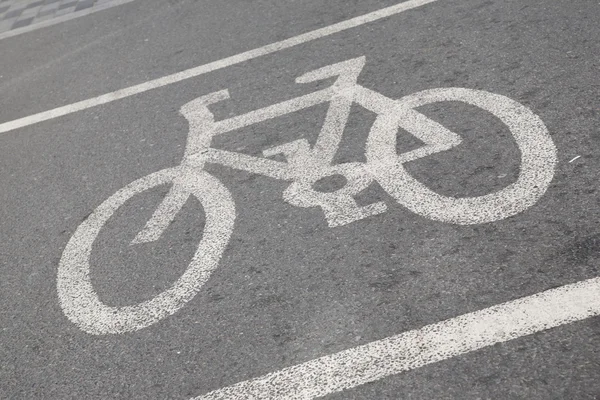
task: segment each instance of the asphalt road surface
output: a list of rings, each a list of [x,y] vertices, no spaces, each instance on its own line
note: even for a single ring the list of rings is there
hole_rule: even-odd
[[[278,0],[233,1],[138,0],[0,41],[0,399],[600,399],[600,191],[600,3],[595,0],[407,0]]]

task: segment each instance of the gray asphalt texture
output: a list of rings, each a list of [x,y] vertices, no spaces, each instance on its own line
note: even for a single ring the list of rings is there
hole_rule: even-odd
[[[441,0],[435,3],[287,50],[115,102],[3,134],[0,141],[0,399],[185,399],[341,350],[599,274],[600,238],[598,176],[600,169],[600,7],[598,1],[537,0]],[[210,107],[218,120],[314,91],[318,84],[294,84],[296,75],[364,54],[368,59],[358,82],[393,99],[432,87],[467,87],[505,95],[531,108],[546,124],[557,147],[559,162],[551,187],[534,207],[504,221],[463,227],[429,220],[400,207],[376,183],[360,196],[363,203],[384,200],[389,211],[339,228],[328,228],[320,209],[296,208],[281,200],[287,183],[214,165],[207,168],[231,190],[238,212],[233,236],[219,266],[201,292],[176,314],[138,332],[115,336],[90,336],[62,315],[56,291],[56,272],[63,249],[78,225],[111,194],[136,179],[181,162],[188,127],[178,108],[198,96],[228,87],[232,99]],[[0,123],[193,67],[396,3],[379,0],[149,1],[138,1],[58,25],[0,41]],[[600,399],[600,319],[593,318],[494,346],[327,397],[335,399]],[[168,189],[166,185],[135,197],[118,211],[101,233],[92,255],[92,280],[103,301],[114,306],[138,303],[163,291],[184,271],[202,234],[204,215],[200,205],[190,200],[158,243],[128,246]],[[472,196],[497,191],[516,179],[520,155],[506,127],[484,111],[455,102],[422,107],[420,111],[464,136],[460,147],[410,163],[408,170],[441,195]],[[316,107],[227,134],[215,140],[216,147],[258,155],[266,148],[300,138],[315,139],[327,108]],[[374,116],[356,106],[336,161],[364,161],[364,143]],[[399,153],[420,145],[407,133],[400,132]]]

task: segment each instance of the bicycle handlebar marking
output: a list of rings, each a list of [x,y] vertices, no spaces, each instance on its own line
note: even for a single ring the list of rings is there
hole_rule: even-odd
[[[61,307],[68,318],[83,330],[91,334],[111,334],[135,331],[151,325],[176,312],[195,296],[217,266],[230,238],[235,218],[235,205],[228,189],[218,180],[202,169],[206,163],[213,163],[291,182],[282,195],[286,202],[299,207],[320,207],[330,228],[344,225],[387,211],[383,201],[360,207],[353,198],[375,181],[398,202],[419,215],[446,223],[475,224],[495,221],[515,215],[532,206],[544,194],[552,179],[556,162],[556,149],[544,124],[530,109],[506,97],[478,90],[459,88],[446,88],[426,90],[395,100],[360,85],[356,81],[365,63],[364,56],[311,71],[297,78],[297,84],[337,77],[331,87],[225,120],[215,121],[208,105],[229,99],[229,92],[225,90],[202,96],[184,105],[180,112],[189,121],[189,136],[181,165],[151,174],[128,185],[103,202],[76,230],[65,248],[59,265],[57,287]],[[110,307],[101,302],[93,287],[89,276],[92,245],[103,226],[115,211],[135,195],[165,183],[172,183],[172,187],[143,229],[131,243],[135,244],[157,240],[191,195],[197,197],[205,210],[206,218],[205,230],[196,253],[184,274],[168,289],[149,301],[127,307]],[[433,191],[411,176],[404,167],[404,163],[454,148],[462,142],[460,136],[415,110],[418,106],[443,101],[459,101],[473,105],[491,113],[509,127],[521,153],[521,167],[517,181],[499,191],[478,197],[456,198],[443,196]],[[285,162],[211,148],[212,137],[326,102],[330,103],[319,137],[313,147],[304,138],[263,151],[265,158],[282,153]],[[366,163],[353,162],[331,165],[354,102],[377,114],[368,136],[366,147]],[[403,154],[396,154],[396,134],[401,127],[422,141],[424,146]],[[344,187],[329,193],[316,191],[313,186],[319,179],[336,174],[344,175],[347,182]]]

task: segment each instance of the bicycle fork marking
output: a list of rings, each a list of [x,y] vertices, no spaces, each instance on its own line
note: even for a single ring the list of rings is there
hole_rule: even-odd
[[[398,202],[419,215],[445,223],[468,224],[491,222],[512,216],[532,206],[545,192],[553,176],[556,162],[556,149],[542,121],[526,107],[506,97],[482,91],[459,88],[430,89],[395,100],[357,84],[357,78],[365,63],[364,56],[311,71],[297,78],[297,84],[338,77],[331,87],[222,121],[216,121],[207,106],[229,98],[228,90],[223,90],[200,97],[184,105],[180,112],[189,121],[189,136],[181,165],[154,173],[123,188],[100,205],[76,230],[65,249],[59,265],[57,286],[61,305],[67,317],[85,331],[94,334],[121,333],[137,330],[150,325],[177,311],[193,298],[217,266],[229,240],[234,225],[235,207],[229,189],[202,168],[209,162],[291,182],[282,195],[286,202],[298,207],[320,207],[329,226],[335,227],[385,212],[386,206],[382,201],[359,207],[354,197],[375,181]],[[117,308],[104,305],[94,291],[89,275],[92,244],[103,226],[114,212],[134,195],[166,183],[172,183],[170,190],[145,226],[133,240],[132,245],[157,240],[191,195],[197,197],[204,208],[207,222],[198,250],[186,271],[170,288],[148,301],[135,305]],[[509,127],[521,153],[521,166],[518,180],[503,189],[483,196],[463,198],[446,197],[436,193],[411,176],[403,166],[407,162],[453,148],[461,143],[460,136],[415,110],[419,106],[440,101],[460,101],[476,106],[493,114]],[[262,158],[209,147],[215,136],[326,102],[331,103],[316,143],[312,147],[304,138],[264,150]],[[368,135],[366,147],[366,163],[355,162],[332,165],[353,103],[357,103],[377,115]],[[396,153],[396,134],[401,127],[425,143],[421,148],[401,154]],[[343,175],[347,183],[331,194],[315,190],[314,185],[319,179],[336,174]],[[286,162],[269,159],[276,154],[284,155]]]

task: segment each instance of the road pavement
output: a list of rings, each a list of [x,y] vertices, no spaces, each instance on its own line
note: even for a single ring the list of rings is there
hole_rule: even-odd
[[[596,399],[600,394],[600,311],[596,300],[600,241],[598,177],[600,146],[600,4],[596,1],[436,0],[388,14],[372,14],[400,4],[393,0],[175,1],[139,0],[0,41],[0,330],[0,399],[130,399],[252,398],[252,383],[228,391],[232,385],[266,376],[255,398],[401,399]],[[339,146],[315,146],[327,115],[329,102],[287,109],[275,118],[252,116],[213,139],[210,147],[240,154],[245,171],[203,159],[213,154],[185,143],[192,133],[214,128],[206,110],[218,122],[335,86],[336,75],[300,84],[295,79],[303,74],[350,60],[365,62],[355,79],[372,96],[352,104]],[[292,142],[335,151],[333,164],[354,165],[367,187],[356,194],[357,207],[384,203],[385,209],[344,224],[332,224],[321,207],[301,207],[303,193],[289,185],[304,180],[318,193],[332,193],[355,178],[351,173],[321,173],[313,159],[299,157],[287,181],[251,169],[244,156],[265,157],[264,150]],[[399,156],[439,141],[440,125],[460,137],[459,143],[398,165],[380,159],[374,133],[394,126],[391,147]],[[176,185],[185,196],[157,240],[138,244],[132,242]],[[437,88],[469,88],[463,102],[453,98],[457,90],[404,111],[401,101]],[[477,198],[512,188],[529,168],[535,171],[522,190],[490,202],[464,206],[460,199]],[[181,108],[198,98],[227,89],[230,96],[186,115]],[[142,177],[181,165],[176,182]],[[286,154],[267,155],[270,161],[289,161],[302,152],[296,147]],[[490,326],[479,310],[509,318]],[[90,292],[107,307],[104,315],[84,295]],[[44,114],[39,123],[27,117],[58,109],[61,116]],[[419,188],[406,174],[436,194],[426,198]],[[205,172],[199,172],[189,155],[198,155]],[[335,92],[341,102],[356,85]],[[159,297],[155,308],[134,308]],[[393,343],[386,341],[408,331],[416,332]],[[198,265],[195,276],[185,275],[189,264]],[[335,202],[335,216],[349,209]],[[178,290],[184,275],[192,284]],[[350,77],[349,66],[337,75]],[[117,90],[136,87],[125,95]]]

